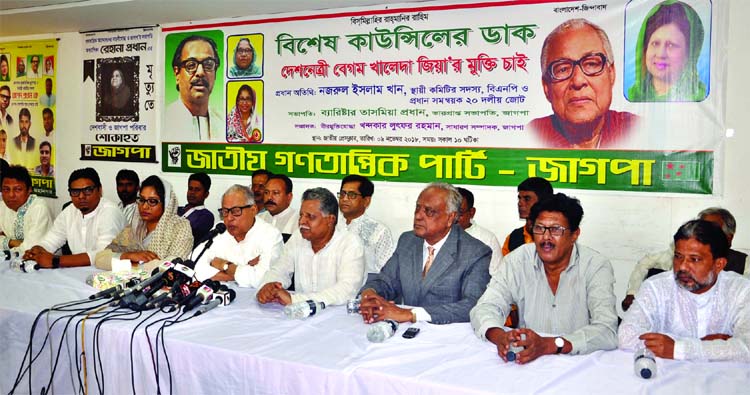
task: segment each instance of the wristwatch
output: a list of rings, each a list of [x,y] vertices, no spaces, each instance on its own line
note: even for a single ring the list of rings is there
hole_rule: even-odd
[[[560,354],[562,351],[565,344],[565,340],[561,337],[557,337],[554,339],[554,343],[557,348],[555,354]]]
[[[60,257],[58,256],[53,256],[52,261],[52,268],[56,268],[55,269],[60,267]]]
[[[230,264],[230,262],[226,262],[226,264],[225,262],[222,268],[222,272],[226,272],[229,268]]]

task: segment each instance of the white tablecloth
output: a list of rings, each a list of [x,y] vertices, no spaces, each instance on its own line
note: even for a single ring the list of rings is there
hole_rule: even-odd
[[[395,337],[382,344],[370,344],[366,338],[367,327],[358,316],[348,316],[342,306],[329,308],[306,320],[285,320],[279,306],[261,306],[255,301],[253,289],[238,289],[238,298],[228,307],[215,309],[204,315],[166,329],[165,343],[170,359],[175,394],[481,394],[497,393],[518,394],[632,394],[655,393],[664,394],[747,393],[750,386],[750,366],[746,364],[722,363],[699,363],[659,360],[657,377],[651,380],[638,379],[633,372],[632,354],[620,351],[599,352],[582,356],[545,356],[525,366],[503,363],[496,354],[494,346],[475,337],[469,324],[436,325],[420,324],[422,332],[414,340],[400,337],[408,325],[402,325]],[[84,298],[96,291],[82,281],[94,268],[47,270],[27,274],[12,272],[4,267],[0,269],[0,338],[2,342],[0,349],[0,392],[4,394],[10,391],[27,344],[29,330],[36,314],[44,308],[61,302]],[[109,321],[101,326],[100,345],[104,377],[104,393],[131,394],[129,351],[130,334],[137,321]],[[136,333],[134,352],[136,392],[140,394],[156,394],[156,383],[146,337],[141,326]],[[72,352],[75,338],[80,342],[80,331],[73,333],[75,319],[68,332],[71,355],[63,348],[54,381],[55,395],[78,393],[78,386]],[[46,350],[33,366],[33,393],[38,393],[50,377],[50,356]],[[96,320],[90,319],[85,326],[89,393],[98,393],[91,356],[93,330]],[[35,349],[39,350],[47,326],[42,318],[35,334]],[[165,361],[160,357],[162,393],[169,391]],[[62,326],[59,322],[53,330],[54,348],[59,344]],[[29,393],[26,379],[16,393]],[[156,330],[150,332],[153,341]]]

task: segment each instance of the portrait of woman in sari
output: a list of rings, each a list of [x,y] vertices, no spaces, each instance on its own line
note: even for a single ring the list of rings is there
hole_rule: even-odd
[[[111,258],[128,259],[133,263],[144,262],[146,271],[150,271],[160,263],[177,258],[187,259],[192,251],[193,241],[191,226],[188,220],[177,216],[177,199],[170,183],[157,176],[151,175],[143,181],[136,201],[139,215],[134,215],[130,222],[104,251],[98,252],[95,258],[95,266],[100,269],[111,270]]]
[[[256,110],[257,97],[254,89],[247,84],[243,84],[239,89],[236,98],[235,105],[229,113],[227,117],[227,142],[262,142],[261,122]]]
[[[676,0],[667,0],[652,8],[641,26],[635,53],[635,81],[628,91],[628,99],[632,102],[687,101],[702,101],[706,96],[706,87],[700,78],[697,67],[705,34],[703,25],[697,12],[687,4]]]

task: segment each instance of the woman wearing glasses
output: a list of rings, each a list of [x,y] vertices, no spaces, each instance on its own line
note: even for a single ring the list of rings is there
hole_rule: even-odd
[[[697,65],[704,39],[704,29],[700,17],[692,7],[680,1],[668,0],[657,5],[649,13],[641,27],[637,43],[635,65],[636,69],[635,82],[628,91],[628,100],[636,102],[681,101],[702,101],[706,96],[706,88],[698,73]]]
[[[128,259],[133,263],[144,262],[148,264],[144,267],[148,272],[162,260],[171,260],[178,257],[186,260],[192,250],[193,240],[190,224],[188,220],[177,216],[177,199],[170,183],[157,176],[150,176],[142,182],[138,198],[136,199],[139,215],[133,217],[130,224],[123,229],[107,248],[96,255],[96,267],[106,270],[111,270],[111,258]]]
[[[255,50],[248,38],[241,38],[238,42],[234,52],[234,66],[229,71],[229,78],[254,77],[260,76],[261,72],[260,67],[255,64],[256,56]]]
[[[255,90],[245,83],[239,89],[236,98],[236,104],[229,113],[227,117],[227,142],[249,142],[256,143],[262,141],[262,134],[260,129],[261,123],[260,119],[256,111],[257,96]]]

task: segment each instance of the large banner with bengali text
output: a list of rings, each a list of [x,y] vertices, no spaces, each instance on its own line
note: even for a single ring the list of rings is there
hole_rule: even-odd
[[[561,188],[669,193],[720,194],[723,156],[726,50],[719,42],[727,34],[728,6],[705,0],[643,0],[557,1],[541,0],[465,4],[431,3],[356,10],[329,10],[324,13],[286,15],[163,27],[165,105],[162,118],[162,169],[167,172],[196,172],[247,175],[260,167],[294,177],[340,178],[347,174],[361,174],[377,180],[515,186],[528,176],[542,176]]]
[[[36,195],[48,197],[56,197],[55,173],[56,153],[55,131],[56,103],[56,83],[58,44],[56,39],[49,40],[6,42],[0,43],[0,157],[12,165],[20,165],[27,168],[32,178],[32,190]]]
[[[82,87],[83,123],[88,130],[81,144],[80,160],[133,162],[157,162],[157,156],[155,143],[157,126],[156,105],[157,92],[156,85],[157,29],[152,27],[121,30],[90,32],[82,35],[83,83]]]

